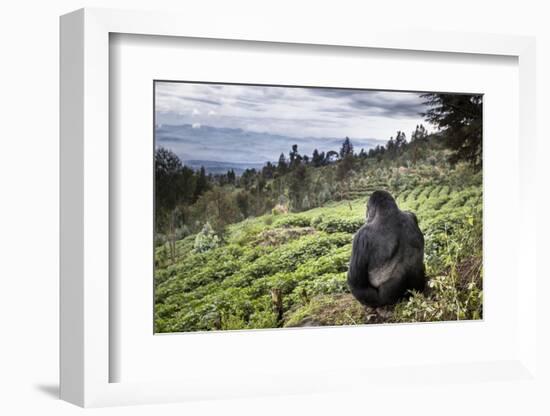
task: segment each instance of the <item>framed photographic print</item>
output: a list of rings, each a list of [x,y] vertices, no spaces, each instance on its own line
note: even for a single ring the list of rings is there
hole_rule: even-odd
[[[489,398],[498,396],[503,382],[512,391],[542,387],[535,373],[537,272],[534,263],[536,218],[526,214],[533,192],[534,40],[509,36],[368,32],[345,32],[327,37],[321,27],[304,35],[300,29],[250,25],[235,35],[229,23],[209,28],[187,17],[164,14],[85,9],[61,18],[61,397],[82,407],[270,395],[364,391],[382,398],[397,390],[413,398],[415,390],[434,383],[443,386],[438,400],[446,400],[472,385]],[[518,227],[509,228],[509,216],[518,217]]]

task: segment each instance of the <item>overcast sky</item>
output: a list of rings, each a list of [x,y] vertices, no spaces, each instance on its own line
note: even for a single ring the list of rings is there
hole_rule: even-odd
[[[156,125],[174,125],[189,124],[198,129],[202,126],[237,128],[258,133],[266,133],[297,137],[310,137],[327,138],[332,137],[369,138],[387,141],[398,130],[404,131],[408,139],[417,124],[425,123],[420,113],[426,109],[418,93],[312,88],[273,87],[236,85],[198,84],[169,82],[156,82]]]

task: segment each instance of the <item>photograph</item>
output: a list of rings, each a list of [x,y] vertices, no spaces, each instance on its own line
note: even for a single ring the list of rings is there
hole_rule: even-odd
[[[263,85],[177,80],[157,80],[153,82],[154,142],[154,333],[268,329],[483,320],[483,97],[482,93],[380,90],[323,86]]]

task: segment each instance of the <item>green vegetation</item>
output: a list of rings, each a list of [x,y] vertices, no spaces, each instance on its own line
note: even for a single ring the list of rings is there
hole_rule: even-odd
[[[203,330],[265,328],[302,325],[329,325],[388,322],[406,322],[481,318],[482,311],[482,209],[481,173],[473,173],[465,166],[438,168],[425,164],[406,169],[383,167],[377,163],[355,173],[350,190],[361,194],[362,179],[379,176],[389,179],[383,188],[390,190],[396,197],[401,209],[416,211],[425,239],[425,258],[430,288],[423,294],[416,294],[385,311],[367,311],[349,295],[346,278],[353,233],[364,223],[367,192],[353,200],[330,201],[323,206],[301,212],[269,214],[247,219],[228,226],[222,244],[213,238],[209,227],[176,242],[177,260],[171,263],[166,243],[156,248],[157,266],[155,277],[156,291],[156,332],[177,332]]]

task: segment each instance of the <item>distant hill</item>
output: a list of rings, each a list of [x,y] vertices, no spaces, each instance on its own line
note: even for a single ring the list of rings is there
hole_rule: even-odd
[[[311,155],[314,149],[321,151],[339,150],[344,137],[338,138],[293,137],[267,133],[261,133],[232,128],[220,128],[208,126],[193,126],[189,124],[181,125],[157,125],[155,130],[156,146],[165,147],[175,152],[182,161],[186,161],[191,166],[200,168],[201,162],[210,173],[226,172],[228,167],[235,165],[233,169],[241,171],[247,168],[259,168],[268,161],[277,161],[281,153],[287,155],[293,145],[297,143],[300,154]],[[350,137],[357,153],[362,147],[366,150],[385,144],[385,140],[379,140],[372,138],[356,138]]]
[[[199,170],[203,165],[207,173],[216,174],[223,174],[232,169],[239,177],[247,168],[253,169],[252,168],[259,170],[264,166],[265,162],[255,163],[245,162],[241,163],[235,162],[225,162],[205,160],[184,160],[183,162],[185,166],[191,167],[195,170]]]

